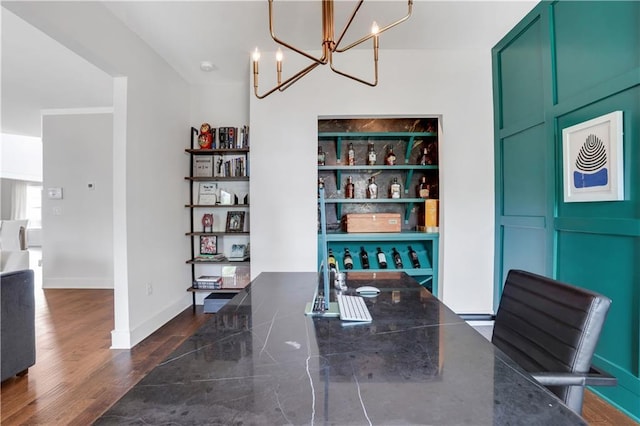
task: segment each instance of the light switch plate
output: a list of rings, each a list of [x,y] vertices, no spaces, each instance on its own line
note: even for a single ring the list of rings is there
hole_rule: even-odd
[[[48,198],[51,199],[62,199],[63,197],[63,192],[61,187],[55,187],[53,188],[48,188],[47,190]]]

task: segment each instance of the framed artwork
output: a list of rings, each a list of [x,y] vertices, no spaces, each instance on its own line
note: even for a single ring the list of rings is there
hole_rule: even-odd
[[[563,164],[564,202],[581,202],[614,201],[624,199],[623,148],[623,111],[615,111],[611,113],[562,129],[563,151]]]
[[[200,236],[200,255],[212,255],[217,254],[217,236]]]
[[[245,211],[230,211],[227,213],[226,232],[243,232],[244,228]]]

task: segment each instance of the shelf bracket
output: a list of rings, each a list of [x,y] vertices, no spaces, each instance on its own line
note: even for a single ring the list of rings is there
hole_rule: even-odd
[[[415,136],[410,136],[406,147],[405,158],[405,164],[409,164],[411,151],[412,150]]]

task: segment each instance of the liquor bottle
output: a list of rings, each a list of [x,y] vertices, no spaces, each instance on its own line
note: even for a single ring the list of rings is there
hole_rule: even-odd
[[[380,269],[386,269],[387,267],[386,257],[384,253],[382,251],[380,247],[377,247],[377,258]]]
[[[400,254],[396,249],[394,246],[392,249],[392,255],[396,269],[402,269],[403,267],[403,265]]]
[[[354,198],[355,190],[355,186],[352,180],[353,179],[350,175],[347,179],[347,183],[345,187],[345,198],[349,199],[353,199]]]
[[[353,261],[352,257],[348,248],[345,248],[345,252],[343,260],[344,265],[345,269],[353,269]]]
[[[393,149],[394,148],[390,147],[388,152],[385,158],[385,165],[387,165],[392,166],[396,164],[396,156],[393,151]]]
[[[367,161],[367,165],[376,165],[377,155],[375,151],[373,142],[369,142],[368,146]]]
[[[389,188],[389,197],[394,199],[401,198],[401,186],[398,180],[395,176]]]
[[[426,176],[422,176],[420,181],[418,185],[416,185],[416,194],[419,198],[428,199],[429,197],[430,190],[430,186],[428,185],[426,180]]]
[[[348,151],[347,156],[348,162],[347,164],[353,166],[351,165],[355,165],[355,151],[353,145],[353,143],[349,143],[348,147]]]
[[[423,147],[422,153],[420,157],[419,158],[419,164],[422,165],[427,165],[431,163],[429,156],[427,147]]]
[[[323,151],[321,146],[318,146],[318,155],[317,153],[318,158],[317,159],[318,165],[323,166],[325,165],[326,154]]]
[[[366,251],[363,246],[361,246],[360,251],[360,258],[362,266],[362,269],[368,269],[370,268],[369,261],[368,253]]]
[[[378,194],[378,188],[376,183],[375,182],[375,177],[372,176],[370,179],[369,184],[367,188],[367,194],[368,198],[372,199],[376,199]]]
[[[412,248],[411,246],[408,246],[409,257],[411,261],[414,268],[420,268],[420,263],[417,254]]]
[[[335,257],[332,249],[329,249],[328,252],[328,265],[330,270],[337,270],[337,266]]]
[[[320,198],[320,190],[323,189],[324,189],[324,179],[322,178],[318,178],[318,198]]]

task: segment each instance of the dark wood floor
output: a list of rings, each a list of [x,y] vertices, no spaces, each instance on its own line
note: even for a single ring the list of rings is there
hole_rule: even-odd
[[[96,419],[168,355],[210,317],[199,309],[194,316],[190,307],[131,350],[109,350],[111,342],[110,332],[113,328],[113,292],[109,290],[51,290],[37,290],[36,336],[37,340],[37,362],[25,377],[9,379],[2,384],[1,395],[1,425],[89,425]],[[590,425],[603,425],[620,426],[637,424],[588,391],[583,414]]]

